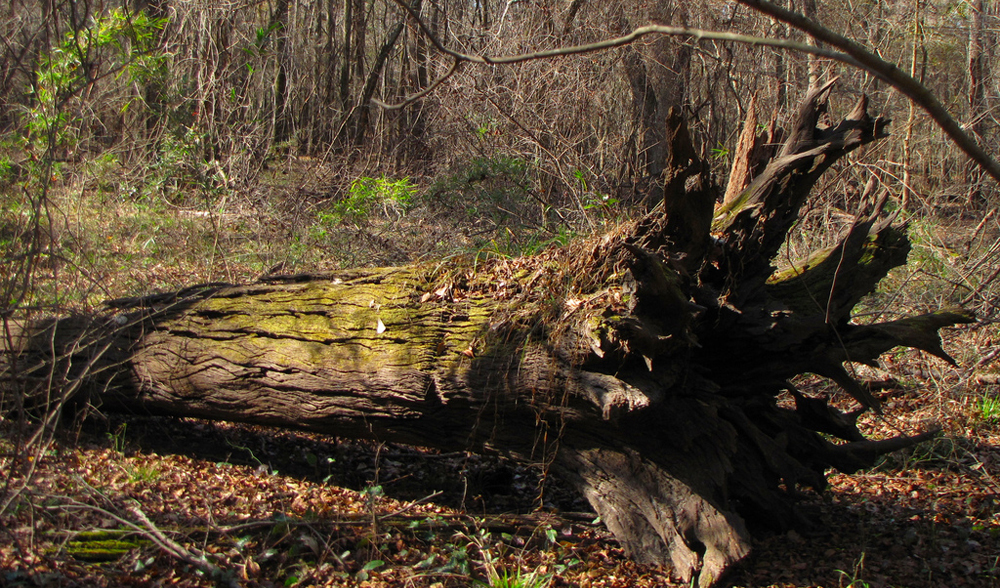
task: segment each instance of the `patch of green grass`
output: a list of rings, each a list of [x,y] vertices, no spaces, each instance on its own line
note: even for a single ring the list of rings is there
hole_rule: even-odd
[[[124,468],[130,483],[138,483],[153,482],[160,478],[162,473],[156,466],[137,465],[139,466],[127,466]]]
[[[995,422],[1000,419],[1000,398],[992,396],[982,396],[976,404],[976,412],[978,417],[985,422]]]
[[[862,578],[864,570],[865,553],[862,553],[856,563],[852,572],[848,572],[841,570],[836,570],[840,577],[840,584],[841,588],[869,588],[870,584]]]
[[[127,423],[122,422],[114,433],[109,432],[106,434],[109,440],[111,441],[114,451],[120,454],[124,453],[126,442],[125,438],[127,429]]]
[[[551,584],[552,578],[552,574],[540,574],[537,570],[529,572],[525,572],[518,568],[513,570],[507,569],[499,570],[489,569],[488,582],[475,581],[475,585],[491,588],[545,588]]]
[[[480,259],[486,259],[494,257],[509,258],[534,255],[552,246],[560,247],[568,244],[576,234],[561,225],[554,233],[542,232],[518,234],[508,229],[484,243],[475,251],[475,258]]]

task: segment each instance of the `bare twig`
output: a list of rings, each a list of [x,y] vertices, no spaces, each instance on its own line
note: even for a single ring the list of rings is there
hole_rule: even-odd
[[[373,98],[371,102],[382,108],[389,110],[396,110],[401,109],[421,99],[434,91],[437,87],[457,73],[465,61],[456,58],[447,73],[436,79],[425,89],[409,96],[399,103],[389,104]]]

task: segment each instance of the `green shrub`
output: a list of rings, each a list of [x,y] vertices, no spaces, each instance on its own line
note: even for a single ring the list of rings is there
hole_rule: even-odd
[[[377,208],[381,207],[386,214],[394,213],[398,214],[404,212],[408,208],[417,189],[408,177],[396,180],[383,176],[379,178],[362,177],[353,181],[345,198],[334,205],[333,212],[339,217],[357,222],[367,220]]]

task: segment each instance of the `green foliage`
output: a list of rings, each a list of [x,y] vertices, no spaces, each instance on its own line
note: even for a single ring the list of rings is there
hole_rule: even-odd
[[[85,166],[85,174],[100,193],[114,194],[122,187],[121,183],[121,179],[117,174],[121,167],[118,155],[112,151],[107,151],[87,160],[84,164]]]
[[[10,185],[15,181],[17,174],[16,167],[9,157],[0,157],[0,185]]]
[[[188,200],[192,193],[200,195],[211,202],[227,192],[228,182],[224,172],[217,162],[208,160],[206,156],[206,143],[210,140],[206,134],[192,128],[184,127],[175,132],[166,133],[157,146],[157,159],[150,167],[150,172],[145,179],[145,184],[138,193],[139,196],[161,195],[171,202],[178,203]]]
[[[576,235],[571,226],[556,210],[556,206],[547,204],[541,196],[537,178],[538,170],[536,165],[519,158],[501,156],[473,158],[434,183],[422,199],[434,208],[441,207],[448,211],[450,221],[456,225],[477,227],[473,234],[478,237],[473,246],[475,256],[509,256],[530,255],[554,244],[563,245]],[[613,198],[593,194],[592,208],[608,211],[618,202]],[[587,188],[587,172],[577,169],[573,173],[578,184],[577,191]]]
[[[125,438],[128,424],[123,422],[116,430],[114,433],[107,433],[107,437],[112,442],[113,450],[119,454],[124,453],[126,442]]]
[[[492,535],[486,531],[481,529],[471,536],[462,536],[469,540],[469,546],[476,545],[482,557],[487,579],[486,582],[475,580],[474,585],[486,588],[545,588],[551,584],[554,576],[552,572],[542,572],[539,568],[528,572],[523,571],[520,565],[504,563],[502,555],[505,543],[499,543],[500,555],[495,555],[491,546],[494,542]],[[540,529],[544,534],[549,544],[558,549],[558,544],[556,540],[557,532],[552,528],[548,526]],[[555,568],[564,571],[570,566],[562,565]],[[505,535],[505,541],[509,541],[510,537]]]
[[[862,578],[864,570],[864,565],[865,555],[863,552],[855,564],[854,570],[850,573],[842,570],[836,570],[841,576],[841,588],[869,588],[870,584]]]
[[[260,57],[266,54],[268,50],[268,46],[274,33],[279,32],[283,27],[282,22],[273,22],[266,26],[262,26],[254,28],[254,40],[252,44],[243,48],[243,50],[248,56],[255,57]],[[247,63],[248,72],[252,74],[254,71],[253,63]]]
[[[25,113],[24,119],[26,130],[23,140],[28,150],[45,150],[60,146],[68,149],[75,145],[79,128],[83,121],[76,113],[77,109],[67,108],[68,102],[86,87],[106,76],[127,74],[133,81],[142,82],[164,74],[165,55],[155,50],[156,38],[167,22],[166,18],[152,19],[142,11],[133,13],[119,8],[93,20],[89,27],[67,32],[61,41],[43,56],[35,73],[33,91],[35,102]]]
[[[386,214],[394,213],[398,214],[404,212],[408,208],[417,189],[407,176],[396,181],[383,176],[379,178],[364,177],[354,180],[350,186],[347,196],[333,206],[333,214],[337,217],[358,222],[367,220],[377,208],[381,207]]]
[[[435,183],[428,192],[429,197],[460,199],[466,206],[466,212],[477,215],[484,204],[494,207],[499,203],[515,203],[523,200],[527,194],[531,184],[529,174],[531,168],[527,162],[518,158],[501,156],[492,158],[482,157],[473,158],[454,172]]]
[[[487,586],[490,588],[544,588],[550,585],[552,580],[552,574],[541,574],[536,570],[529,572],[524,572],[519,568],[511,570],[507,569],[496,571],[489,577],[489,583],[476,582],[482,586]]]
[[[374,508],[377,504],[384,496],[382,485],[366,486],[362,492],[366,505],[370,509]]]
[[[595,210],[600,212],[606,216],[610,216],[616,210],[619,200],[607,194],[599,193],[590,193],[586,195],[583,210]]]
[[[995,422],[1000,420],[1000,398],[992,396],[982,396],[976,404],[977,414],[981,420],[987,422]]]
[[[510,258],[536,254],[550,247],[559,247],[567,245],[577,234],[564,226],[560,225],[551,232],[525,232],[519,236],[507,226],[499,235],[492,238],[481,246],[476,252],[477,257],[488,258],[495,257]]]
[[[56,241],[49,223],[53,215],[49,207],[50,190],[63,176],[63,161],[77,150],[83,130],[94,121],[84,119],[83,114],[91,112],[94,104],[84,104],[84,99],[95,95],[102,81],[124,77],[129,82],[141,82],[155,75],[163,75],[164,55],[155,49],[159,31],[166,25],[166,19],[153,19],[144,14],[115,9],[87,20],[85,26],[68,31],[38,57],[27,104],[19,113],[18,124],[3,141],[4,145],[16,145],[26,156],[16,165],[6,158],[0,183],[18,188],[4,191],[4,208],[15,216],[4,220],[5,230],[17,238],[6,241],[7,234],[0,237],[13,253],[19,247],[21,251],[7,257],[0,273],[9,278],[2,283],[4,311],[39,305],[60,305],[86,295],[80,292],[65,292],[56,281],[35,282],[34,272],[45,260],[72,259],[75,252],[61,250],[63,243]],[[111,155],[95,164],[95,173],[103,175],[118,164]]]
[[[360,581],[364,581],[369,579],[369,572],[376,570],[386,564],[382,559],[373,559],[375,560],[368,561],[356,575],[355,573],[355,578]]]
[[[717,146],[711,149],[711,158],[718,161],[724,162],[728,162],[730,155],[730,150],[726,146],[721,143],[720,142]]]
[[[160,478],[162,474],[159,468],[153,466],[141,465],[135,466],[127,466],[124,468],[130,483],[138,483],[153,482]]]
[[[440,567],[433,569],[435,573],[442,574],[446,573],[467,576],[471,574],[472,568],[468,552],[468,547],[464,545],[449,544],[445,545],[448,550],[448,560]]]
[[[470,183],[495,178],[503,177],[516,182],[525,182],[529,179],[528,174],[530,167],[527,162],[520,158],[505,156],[491,158],[474,158],[465,172],[465,182]]]
[[[588,170],[577,169],[573,171],[573,175],[580,193],[582,194],[581,200],[583,210],[598,212],[603,216],[609,218],[613,216],[617,213],[617,207],[619,200],[607,194],[592,190],[587,178],[595,175]]]
[[[476,137],[482,142],[488,138],[501,132],[498,121],[491,116],[480,114],[474,114],[468,116],[468,121]]]

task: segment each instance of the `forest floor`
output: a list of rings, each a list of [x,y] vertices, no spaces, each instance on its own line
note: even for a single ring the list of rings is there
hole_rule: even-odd
[[[542,472],[493,456],[439,453],[418,448],[358,442],[238,424],[134,416],[87,424],[78,435],[61,438],[36,460],[33,480],[6,521],[5,541],[0,546],[0,584],[7,586],[208,586],[342,586],[445,587],[491,584],[490,574],[515,576],[529,588],[531,575],[554,586],[671,586],[669,570],[633,564],[582,501]],[[868,425],[889,433],[951,418],[941,438],[890,458],[872,470],[851,475],[832,474],[827,492],[804,494],[801,505],[817,527],[759,539],[752,556],[728,581],[736,587],[919,587],[1000,585],[1000,482],[1000,417],[948,416],[948,404],[959,404],[916,384],[883,391],[888,418]]]
[[[583,501],[544,471],[490,456],[354,441],[239,424],[109,414],[66,429],[38,451],[24,450],[25,431],[15,420],[0,421],[0,469],[4,474],[0,524],[0,586],[369,586],[373,587],[544,586],[621,587],[672,586],[668,569],[633,564]],[[890,456],[873,469],[849,475],[831,472],[826,492],[803,491],[800,504],[815,526],[757,540],[753,554],[728,580],[731,585],[749,587],[879,587],[1000,586],[1000,396],[993,364],[999,332],[990,321],[947,332],[945,348],[960,362],[957,368],[918,352],[895,352],[866,377],[881,381],[885,417],[863,417],[863,431],[875,439],[942,426],[938,439]],[[348,221],[333,214],[324,198],[252,201],[207,209],[174,205],[151,207],[119,202],[85,186],[81,189],[95,207],[63,202],[56,236],[79,273],[53,271],[42,292],[72,307],[87,308],[100,300],[215,280],[248,281],[276,266],[284,272],[400,262],[464,247],[489,248],[492,254],[515,254],[562,241],[564,233],[550,229],[530,236],[504,229],[509,219],[478,216],[480,225],[439,209],[401,215],[383,200],[371,218]],[[955,240],[933,238],[939,223],[913,223],[915,248],[910,260],[867,305],[875,311],[937,307],[952,300],[942,292],[956,280],[945,274],[958,256],[985,269],[995,262],[996,230],[987,237],[970,227]],[[803,378],[797,386],[806,393],[834,395],[847,406],[851,401],[818,379]]]

